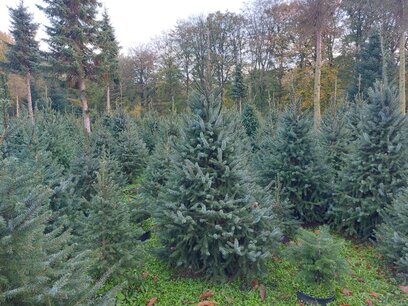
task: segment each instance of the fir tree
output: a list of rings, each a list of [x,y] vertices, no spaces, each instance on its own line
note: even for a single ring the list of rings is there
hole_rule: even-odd
[[[347,165],[341,173],[339,188],[336,198],[336,203],[331,213],[334,218],[334,225],[349,235],[356,235],[363,240],[371,236],[376,226],[382,222],[380,213],[383,208],[388,207],[401,188],[406,187],[407,175],[407,151],[406,124],[405,119],[400,110],[396,93],[392,89],[376,83],[375,89],[369,91],[369,103],[364,107],[362,121],[359,131],[359,136],[347,158]]]
[[[89,251],[78,252],[77,246],[70,243],[71,239],[69,232],[58,228],[51,231],[45,231],[51,216],[49,204],[53,192],[49,187],[41,183],[43,179],[43,172],[47,167],[40,159],[36,161],[31,158],[8,157],[0,160],[0,304],[5,305],[99,305],[103,302],[113,304],[112,296],[103,296],[103,301],[94,299],[98,289],[104,284],[107,274],[94,283],[89,274],[89,265],[93,262]]]
[[[276,248],[280,233],[276,227],[271,209],[271,203],[265,202],[260,190],[254,183],[248,171],[246,153],[240,140],[242,133],[234,132],[233,123],[229,118],[225,118],[220,111],[220,96],[213,94],[196,97],[192,104],[195,115],[186,118],[186,124],[181,135],[171,143],[171,166],[167,184],[159,196],[159,204],[156,210],[156,217],[159,237],[163,243],[169,261],[182,268],[200,272],[208,276],[228,276],[237,275],[246,276],[254,272],[258,272],[263,262]]]
[[[325,152],[324,157],[325,162],[329,169],[332,183],[337,184],[339,174],[346,165],[346,157],[350,150],[352,139],[352,133],[347,116],[350,115],[346,106],[344,106],[337,109],[330,109],[324,114],[321,126],[321,142],[323,151]]]
[[[117,185],[111,173],[109,164],[110,160],[106,154],[103,154],[99,163],[99,169],[96,176],[96,181],[92,186],[95,194],[90,201],[86,216],[83,221],[84,227],[80,234],[80,241],[83,241],[83,246],[87,249],[91,249],[96,251],[96,261],[92,268],[93,276],[100,277],[107,270],[111,267],[115,267],[115,274],[121,274],[133,267],[139,258],[138,251],[138,243],[137,238],[143,233],[130,223],[130,206],[122,200],[122,195],[119,184]]]
[[[298,235],[296,244],[290,246],[286,251],[286,253],[290,259],[299,266],[299,273],[298,277],[310,286],[311,284],[322,285],[328,288],[332,289],[331,287],[335,282],[340,280],[348,270],[346,260],[340,255],[344,244],[343,240],[336,240],[331,236],[327,227],[320,227],[319,229],[313,232],[302,229]]]
[[[246,104],[243,111],[242,116],[242,123],[249,138],[253,140],[256,137],[259,126],[259,120],[257,116],[256,110],[254,106],[250,104]]]
[[[148,154],[148,150],[145,144],[139,136],[138,130],[136,125],[132,122],[128,122],[126,126],[125,130],[119,133],[117,141],[117,146],[114,150],[114,154],[121,166],[122,171],[125,176],[129,182],[136,178],[141,176],[146,166],[147,162]]]
[[[103,83],[106,89],[106,112],[109,113],[111,112],[111,97],[110,84],[113,79],[118,79],[119,67],[118,60],[119,50],[118,43],[117,43],[113,27],[112,27],[108,13],[106,7],[102,15],[102,19],[100,23],[99,31],[97,37],[97,46],[100,52],[96,57],[96,73],[102,77]]]
[[[330,195],[330,187],[327,182],[329,178],[327,169],[323,163],[323,158],[316,137],[312,128],[312,123],[309,116],[301,113],[299,105],[295,105],[284,112],[279,119],[277,126],[275,135],[268,134],[263,141],[260,149],[257,153],[257,157],[255,163],[258,173],[260,182],[262,186],[273,185],[278,177],[282,186],[282,194],[283,198],[288,200],[293,207],[294,211],[294,217],[304,222],[320,222],[324,221]]]
[[[98,23],[96,19],[97,10],[100,5],[98,0],[84,0],[79,2],[76,0],[60,1],[52,0],[44,0],[43,2],[48,5],[41,8],[49,18],[50,24],[47,28],[49,52],[48,56],[49,64],[55,71],[58,74],[66,78],[69,84],[76,86],[79,91],[81,99],[85,130],[90,134],[91,128],[90,117],[86,92],[86,80],[92,77],[94,72],[95,50]]]
[[[149,210],[155,209],[157,207],[157,203],[159,194],[163,189],[166,185],[170,172],[170,167],[171,163],[170,156],[170,145],[168,141],[166,141],[157,145],[155,150],[149,161],[144,174],[143,178],[143,182],[141,188],[142,197],[147,206]]]
[[[11,28],[11,32],[15,43],[11,45],[7,53],[7,57],[11,70],[25,77],[27,89],[28,110],[31,121],[34,123],[34,117],[31,87],[31,79],[33,74],[38,68],[40,57],[40,53],[38,43],[35,39],[36,33],[39,25],[33,22],[33,15],[29,13],[27,7],[24,6],[24,1],[21,0],[19,4],[15,9],[10,8]]]
[[[233,79],[231,90],[231,96],[237,103],[238,101],[239,112],[242,113],[242,106],[243,100],[246,96],[246,87],[244,82],[244,78],[242,72],[242,65],[238,62],[235,66],[234,74]]]
[[[360,95],[361,97],[366,98],[367,97],[369,88],[373,86],[376,81],[382,80],[383,68],[383,59],[381,50],[380,37],[378,32],[373,32],[370,36],[368,41],[362,47],[358,55],[357,56],[357,60],[355,64],[352,81],[348,92],[350,99],[354,99],[356,95]]]
[[[408,281],[408,189],[405,188],[394,201],[392,205],[384,210],[381,215],[384,221],[384,222],[376,232],[376,237],[378,244],[378,249],[386,258],[390,262],[396,266],[398,272]]]

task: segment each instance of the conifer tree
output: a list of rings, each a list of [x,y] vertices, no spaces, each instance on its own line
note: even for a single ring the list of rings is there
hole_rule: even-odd
[[[348,271],[346,260],[340,255],[344,244],[343,241],[334,239],[329,232],[328,227],[320,227],[319,229],[313,232],[303,229],[299,231],[296,244],[290,246],[286,251],[286,253],[293,262],[299,266],[299,277],[310,286],[311,284],[322,285],[328,288],[332,289],[331,287],[335,281],[339,281]]]
[[[395,265],[399,273],[401,273],[405,280],[408,280],[408,190],[406,187],[396,198],[391,206],[384,209],[381,215],[384,221],[384,222],[376,232],[376,237],[378,244],[378,249],[385,257],[388,261]]]
[[[357,56],[357,60],[354,67],[353,77],[348,92],[349,97],[352,101],[357,94],[364,98],[367,98],[369,88],[373,86],[376,81],[382,80],[383,70],[383,58],[381,50],[381,45],[380,38],[378,32],[373,32],[370,36],[368,42],[365,43]]]
[[[280,234],[271,211],[271,203],[265,202],[266,197],[262,196],[260,189],[256,187],[248,169],[246,152],[241,141],[242,133],[232,128],[233,121],[221,113],[220,95],[212,94],[196,96],[192,103],[194,115],[186,118],[186,124],[180,136],[171,143],[171,166],[167,184],[159,196],[159,204],[155,212],[159,237],[163,244],[169,261],[184,269],[200,272],[208,276],[218,276],[222,277],[237,275],[246,276],[254,272],[258,272],[265,259],[276,249]]]
[[[242,116],[242,123],[245,129],[246,133],[250,139],[254,140],[257,134],[257,131],[259,127],[259,120],[257,116],[255,107],[254,106],[250,104],[246,104],[243,111]]]
[[[242,113],[242,106],[243,100],[246,96],[246,87],[244,82],[244,78],[242,72],[242,65],[238,62],[235,66],[232,85],[231,90],[231,96],[238,104],[239,108],[238,108],[240,113]]]
[[[48,165],[43,162],[29,158],[11,156],[0,159],[0,304],[5,305],[99,305],[103,302],[111,305],[113,301],[111,295],[102,296],[103,301],[94,299],[97,291],[104,284],[107,274],[94,283],[89,273],[89,265],[93,262],[89,251],[79,252],[77,246],[71,243],[70,233],[62,228],[58,228],[51,231],[46,230],[51,214],[49,203],[53,193],[51,188],[42,183],[44,174]]]
[[[150,158],[143,177],[143,181],[141,189],[142,196],[149,209],[153,208],[154,209],[157,205],[158,198],[159,194],[165,186],[168,180],[170,169],[171,162],[170,159],[170,145],[168,140],[157,145],[155,150],[153,154]]]
[[[134,179],[141,176],[146,166],[148,157],[148,150],[143,140],[139,137],[139,133],[137,127],[133,122],[129,121],[123,131],[119,133],[117,140],[117,145],[114,149],[114,154],[121,166],[122,172],[127,179],[128,182],[130,182]]]
[[[91,125],[87,94],[86,93],[86,81],[94,75],[95,53],[95,48],[98,23],[96,19],[97,10],[100,5],[98,0],[85,0],[81,1],[73,0],[64,1],[48,0],[42,0],[47,6],[41,8],[49,18],[50,24],[47,28],[49,51],[48,59],[49,64],[56,73],[64,77],[68,83],[74,86],[79,90],[84,122],[84,127],[88,134],[91,132]]]
[[[11,32],[15,43],[11,45],[7,53],[7,57],[11,70],[25,77],[27,89],[28,111],[30,119],[34,124],[34,117],[32,97],[31,84],[32,75],[38,68],[40,57],[39,45],[35,38],[39,25],[33,22],[33,16],[24,5],[24,1],[21,0],[19,4],[15,9],[10,8],[11,26]]]
[[[100,277],[107,270],[111,267],[115,267],[115,274],[121,274],[128,270],[134,266],[140,256],[138,253],[138,242],[137,238],[143,233],[136,226],[131,224],[130,206],[123,201],[120,186],[116,184],[109,167],[110,159],[104,152],[99,160],[99,168],[96,176],[96,180],[92,187],[94,190],[94,195],[89,203],[89,208],[86,215],[83,220],[84,227],[81,231],[79,235],[85,249],[91,249],[96,251],[96,261],[92,268],[93,276]]]
[[[112,79],[118,78],[119,68],[118,58],[119,52],[119,48],[116,39],[113,27],[112,27],[108,13],[105,7],[100,24],[99,31],[97,37],[97,46],[100,52],[96,57],[96,74],[102,77],[103,83],[106,89],[106,112],[109,113],[111,112],[111,93],[110,86]]]
[[[343,106],[337,109],[330,109],[324,114],[321,127],[321,138],[322,150],[325,152],[324,157],[325,162],[329,169],[332,183],[337,184],[339,174],[346,165],[346,157],[350,150],[352,139],[352,133],[347,116],[350,115],[348,106]]]
[[[296,104],[284,112],[279,119],[276,129],[276,135],[267,134],[258,152],[255,164],[259,177],[259,181],[262,186],[273,185],[279,178],[282,188],[282,197],[288,200],[293,207],[294,211],[294,217],[304,222],[320,222],[324,221],[329,202],[330,191],[328,171],[327,167],[323,163],[323,157],[320,150],[314,130],[312,130],[312,123],[309,116],[301,113],[300,105]]]
[[[331,214],[334,218],[334,225],[349,235],[355,235],[362,239],[366,239],[373,235],[373,231],[382,221],[380,213],[384,208],[389,206],[396,195],[407,183],[407,148],[406,123],[398,104],[398,99],[394,90],[376,83],[375,88],[369,91],[369,103],[364,106],[362,121],[359,131],[358,139],[354,143],[352,149],[347,158],[347,165],[341,173],[339,188],[336,197],[336,202]]]

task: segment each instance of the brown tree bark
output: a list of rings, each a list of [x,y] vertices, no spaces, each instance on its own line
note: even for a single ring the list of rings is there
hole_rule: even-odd
[[[33,108],[32,100],[31,87],[31,74],[28,72],[26,76],[27,95],[28,105],[28,109],[29,117],[33,125],[35,122]]]
[[[111,109],[110,92],[110,87],[108,83],[106,90],[106,111],[108,114],[111,113]]]
[[[90,114],[88,106],[88,100],[85,91],[86,90],[85,79],[83,78],[82,77],[79,81],[80,99],[81,99],[83,115],[84,125],[84,127],[87,133],[89,134],[91,133]]]
[[[314,127],[317,129],[321,128],[320,127],[321,116],[320,105],[320,98],[321,80],[321,76],[322,54],[321,50],[322,46],[322,32],[319,28],[316,32],[316,58],[315,65],[314,88],[314,99],[313,103],[314,107]]]

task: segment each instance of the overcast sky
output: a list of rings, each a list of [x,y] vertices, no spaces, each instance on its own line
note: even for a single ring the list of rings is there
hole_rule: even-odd
[[[159,35],[164,31],[171,28],[175,25],[177,20],[186,18],[193,15],[205,14],[219,10],[222,11],[238,12],[243,6],[244,0],[101,0],[100,2],[107,7],[118,41],[124,50],[139,43],[144,43]],[[18,4],[20,0],[0,0],[0,31],[9,32],[10,23],[9,22],[8,7],[14,7]],[[47,22],[46,17],[37,9],[36,4],[43,4],[42,0],[25,0],[25,5],[29,7],[31,12],[34,13],[35,21],[42,25]],[[39,32],[39,39],[44,38],[44,33]]]

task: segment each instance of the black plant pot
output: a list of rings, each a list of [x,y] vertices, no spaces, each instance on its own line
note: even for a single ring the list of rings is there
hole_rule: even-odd
[[[300,300],[308,304],[313,305],[322,305],[324,306],[334,301],[335,299],[335,293],[330,297],[324,298],[320,298],[314,297],[304,293],[301,291],[297,291],[297,296],[298,300]]]

